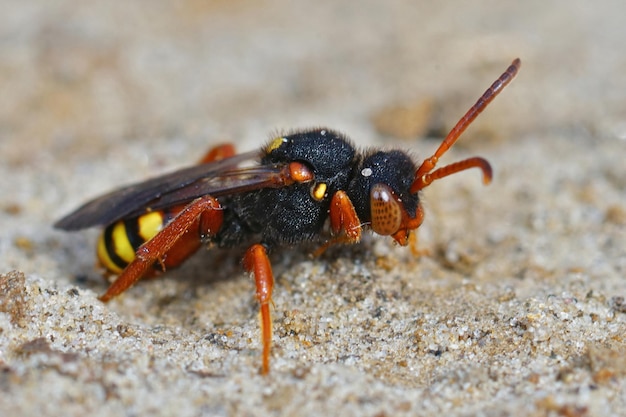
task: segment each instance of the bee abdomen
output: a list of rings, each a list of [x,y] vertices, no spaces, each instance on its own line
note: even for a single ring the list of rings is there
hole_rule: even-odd
[[[135,259],[135,254],[139,247],[156,235],[171,218],[169,213],[162,211],[154,211],[131,219],[121,220],[106,227],[100,237],[98,243],[97,252],[100,263],[109,271],[118,274],[131,262]]]

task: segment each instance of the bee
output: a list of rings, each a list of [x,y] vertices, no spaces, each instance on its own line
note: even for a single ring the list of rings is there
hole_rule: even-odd
[[[274,277],[267,252],[282,246],[291,246],[306,242],[318,242],[323,250],[331,244],[351,244],[359,242],[364,231],[368,229],[379,235],[389,236],[400,245],[407,246],[410,235],[423,223],[424,213],[420,200],[420,192],[434,181],[471,168],[481,169],[485,185],[492,180],[492,169],[488,161],[480,157],[472,157],[435,169],[439,160],[473,121],[517,74],[522,61],[515,59],[512,63],[456,124],[432,155],[417,165],[407,153],[400,150],[358,150],[344,134],[325,128],[299,130],[274,138],[260,150],[236,154],[233,146],[225,144],[212,149],[197,165],[118,189],[90,201],[54,224],[56,228],[71,231],[97,226],[105,227],[96,249],[100,263],[117,277],[100,299],[105,302],[124,292],[142,278],[160,273],[181,263],[204,245],[221,248],[247,247],[243,256],[243,267],[254,276],[261,318],[262,374],[269,373],[272,332],[271,306]]]

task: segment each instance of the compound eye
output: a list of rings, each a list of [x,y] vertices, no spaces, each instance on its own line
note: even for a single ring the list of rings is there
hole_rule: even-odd
[[[401,226],[402,218],[402,209],[400,203],[395,197],[392,191],[387,185],[381,184],[376,184],[371,187],[370,196],[371,220],[371,226],[373,231],[380,235],[391,235],[397,232]]]

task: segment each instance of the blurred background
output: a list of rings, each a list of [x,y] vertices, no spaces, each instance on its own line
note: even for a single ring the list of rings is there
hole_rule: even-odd
[[[590,136],[624,136],[624,70],[622,5],[619,1],[550,3],[535,1],[519,4],[485,0],[467,6],[454,2],[385,1],[335,2],[217,0],[112,2],[84,2],[62,0],[51,2],[4,2],[0,25],[0,87],[0,139],[3,162],[16,163],[39,152],[85,152],[80,158],[120,152],[132,142],[185,141],[178,146],[194,149],[217,139],[248,140],[250,145],[265,140],[268,130],[323,124],[346,130],[358,142],[379,139],[368,120],[386,107],[444,111],[446,125],[454,123],[460,114],[513,58],[521,56],[524,68],[514,91],[510,91],[479,122],[501,137],[537,135],[546,130],[584,131]]]

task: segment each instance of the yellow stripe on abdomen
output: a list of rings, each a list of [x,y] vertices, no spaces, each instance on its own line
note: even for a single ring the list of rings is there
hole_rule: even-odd
[[[164,217],[163,212],[159,211],[154,211],[141,216],[137,219],[138,227],[138,234],[144,242],[148,241],[161,231],[163,227]]]
[[[106,240],[105,236],[105,232],[103,231],[100,236],[98,240],[97,249],[97,254],[100,264],[109,271],[113,273],[117,274],[121,273],[125,265],[121,266],[114,262],[109,255],[109,252],[107,248]]]
[[[144,243],[151,239],[162,230],[165,217],[165,214],[161,211],[155,211],[142,215],[135,219],[125,220],[119,221],[105,228],[99,239],[97,249],[97,254],[101,264],[108,270],[116,274],[118,274],[131,262],[135,259],[136,250]]]
[[[134,260],[135,256],[135,248],[131,245],[127,231],[126,227],[123,221],[121,221],[116,223],[113,227],[112,234],[112,242],[114,246],[114,251],[116,255],[128,264]]]

